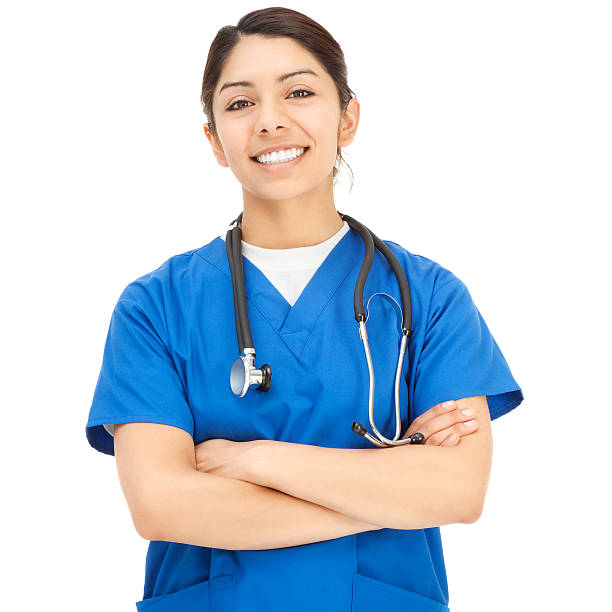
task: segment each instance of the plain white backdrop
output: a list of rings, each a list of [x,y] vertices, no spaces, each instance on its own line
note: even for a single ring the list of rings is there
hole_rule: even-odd
[[[526,397],[517,409],[493,422],[493,465],[484,513],[476,523],[441,527],[452,612],[599,609],[609,606],[610,491],[610,281],[610,227],[612,150],[610,6],[607,2],[517,1],[284,3],[310,16],[328,29],[344,49],[350,85],[362,105],[356,141],[342,152],[356,175],[352,194],[345,169],[336,187],[336,206],[386,238],[447,267],[465,282]],[[242,188],[229,169],[217,165],[201,125],[206,121],[199,99],[207,50],[218,29],[263,6],[253,2],[107,2],[16,2],[3,6],[0,24],[2,60],[1,137],[2,373],[3,421],[3,608],[13,610],[52,609],[131,612],[142,595],[147,542],[136,533],[118,481],[114,458],[94,451],[86,441],[85,424],[100,366],[111,312],[123,288],[173,255],[203,245],[219,235],[242,208]]]

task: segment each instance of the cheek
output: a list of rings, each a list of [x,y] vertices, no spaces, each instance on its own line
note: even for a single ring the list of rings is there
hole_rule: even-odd
[[[304,132],[313,140],[318,150],[319,157],[324,151],[329,151],[330,156],[335,159],[338,141],[339,115],[329,111],[327,112],[320,112],[306,123],[302,124]]]
[[[246,136],[250,127],[239,121],[233,121],[228,124],[223,124],[218,127],[222,147],[226,158],[230,165],[236,163],[240,163],[244,157],[247,150]]]

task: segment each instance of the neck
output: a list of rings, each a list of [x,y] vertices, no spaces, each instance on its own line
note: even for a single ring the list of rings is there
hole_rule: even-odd
[[[253,246],[272,249],[288,249],[316,245],[328,239],[342,228],[343,221],[336,209],[333,198],[333,192],[329,192],[328,197],[322,197],[323,193],[313,193],[286,200],[269,200],[256,198],[248,192],[244,192],[243,215],[240,225],[242,232],[242,239]]]

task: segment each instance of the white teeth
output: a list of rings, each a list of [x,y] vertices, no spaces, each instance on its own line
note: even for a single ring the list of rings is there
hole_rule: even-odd
[[[258,155],[256,159],[261,163],[265,164],[278,163],[282,163],[293,159],[303,154],[306,148],[293,148],[291,149],[277,151],[259,156]]]

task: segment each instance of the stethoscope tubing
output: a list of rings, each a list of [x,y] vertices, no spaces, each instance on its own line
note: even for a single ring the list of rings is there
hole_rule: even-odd
[[[236,225],[229,233],[229,242],[226,236],[226,249],[230,266],[230,270],[233,282],[234,304],[235,312],[240,313],[236,318],[236,327],[239,346],[241,354],[248,347],[253,347],[253,343],[248,316],[245,291],[241,239],[241,229]],[[232,223],[237,223],[241,221],[242,214]]]
[[[359,325],[359,334],[364,346],[370,381],[369,396],[369,421],[375,436],[373,436],[357,421],[353,423],[352,430],[379,447],[395,446],[406,444],[423,444],[424,436],[418,432],[402,440],[398,440],[401,432],[401,414],[399,402],[399,383],[404,355],[412,323],[412,308],[409,284],[403,269],[389,247],[372,232],[358,221],[347,215],[338,213],[344,220],[361,235],[365,246],[365,256],[356,282],[353,299],[355,319]],[[382,253],[393,270],[399,285],[402,302],[402,335],[396,372],[394,388],[396,431],[394,439],[385,438],[375,425],[373,412],[375,379],[366,327],[367,316],[363,304],[363,295],[366,281],[372,265],[376,247]],[[251,384],[261,383],[258,388],[263,391],[269,390],[271,379],[271,369],[266,363],[259,371],[254,365],[255,352],[251,334],[246,301],[242,255],[242,233],[238,225],[242,220],[243,212],[231,223],[226,236],[226,249],[232,281],[237,339],[241,355],[232,367],[231,382],[234,393],[243,397]],[[239,377],[235,389],[233,379],[235,371]]]
[[[363,296],[366,280],[373,261],[374,247],[381,251],[392,268],[398,281],[402,302],[402,331],[406,334],[410,333],[410,329],[412,322],[412,307],[408,281],[404,271],[390,248],[371,231],[355,219],[345,214],[339,213],[348,224],[359,232],[365,244],[365,256],[358,277],[354,294],[354,303],[355,317],[358,322],[366,319],[363,303]]]

